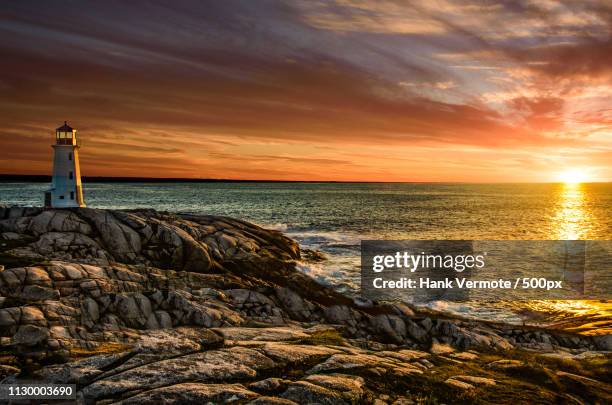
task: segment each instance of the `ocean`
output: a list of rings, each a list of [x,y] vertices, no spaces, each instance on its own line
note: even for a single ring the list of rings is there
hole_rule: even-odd
[[[360,240],[365,239],[555,240],[577,239],[590,240],[610,240],[612,235],[612,183],[562,184],[331,183],[84,183],[85,198],[89,207],[122,209],[145,207],[177,212],[223,215],[245,219],[265,227],[277,229],[298,241],[303,248],[320,250],[328,259],[316,264],[302,263],[300,270],[344,293],[356,295],[359,289]],[[516,323],[533,323],[553,325],[573,324],[587,333],[596,327],[609,327],[612,314],[611,302],[577,301],[527,301],[506,302],[498,301],[453,303],[440,301],[429,304],[434,309],[477,318]],[[9,205],[40,206],[43,201],[43,191],[49,185],[41,183],[0,183],[0,203]]]

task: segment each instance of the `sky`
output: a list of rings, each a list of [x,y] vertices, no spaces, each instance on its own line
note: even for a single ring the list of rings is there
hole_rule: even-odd
[[[557,182],[562,171],[578,171],[592,181],[612,181],[612,2],[607,0],[417,1],[263,1],[22,1],[3,3],[0,19],[0,173],[50,175],[54,129],[66,121],[79,131],[82,175],[331,181]]]

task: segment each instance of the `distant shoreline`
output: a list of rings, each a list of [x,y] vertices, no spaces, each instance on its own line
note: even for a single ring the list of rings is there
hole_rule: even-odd
[[[378,183],[380,182],[358,181],[352,181],[348,182],[342,181],[325,181],[289,180],[274,180],[222,179],[196,178],[162,178],[140,177],[117,177],[95,176],[82,176],[83,183],[174,183],[178,182],[187,183]],[[26,175],[0,174],[0,183],[13,182],[51,182],[51,175]]]
[[[82,176],[83,183],[306,183],[318,183],[341,184],[346,183],[351,184],[560,184],[563,182],[498,182],[494,183],[488,182],[443,181],[344,181],[322,180],[270,180],[228,179],[202,178],[166,178],[144,177],[120,177],[98,176]],[[0,174],[0,183],[24,182],[43,183],[51,183],[51,175],[30,175],[8,174]],[[582,184],[606,184],[611,182],[605,181],[596,181],[592,182],[586,182]]]

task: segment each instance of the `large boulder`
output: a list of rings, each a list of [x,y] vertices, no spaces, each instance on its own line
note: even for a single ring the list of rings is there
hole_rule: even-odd
[[[49,330],[46,328],[33,325],[26,324],[19,327],[18,331],[12,338],[12,344],[20,346],[33,346],[45,343],[49,336]]]
[[[141,242],[139,234],[128,226],[119,221],[113,214],[112,211],[83,208],[78,211],[78,214],[92,223],[112,257],[121,262],[130,263],[134,262],[141,250]]]
[[[92,235],[92,230],[91,226],[74,212],[67,210],[47,210],[32,218],[29,224],[28,230],[35,235],[40,235],[49,232],[73,232],[88,235]]]

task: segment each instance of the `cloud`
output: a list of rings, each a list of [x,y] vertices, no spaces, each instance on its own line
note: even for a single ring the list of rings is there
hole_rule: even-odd
[[[50,4],[25,1],[8,4],[0,18],[0,32],[6,39],[0,46],[1,127],[0,146],[14,156],[10,164],[0,163],[0,171],[46,170],[50,153],[48,146],[53,128],[67,118],[79,129],[89,170],[107,175],[164,173],[189,176],[210,173],[220,176],[301,176],[305,171],[318,178],[329,176],[329,167],[341,168],[339,176],[384,176],[402,176],[400,166],[383,170],[383,152],[365,166],[356,155],[346,156],[347,147],[437,148],[449,152],[483,147],[489,151],[578,147],[586,154],[611,146],[605,139],[612,119],[606,101],[609,97],[611,8],[602,2],[484,2],[444,1],[419,4],[396,1],[260,2],[239,1],[174,3],[163,0],[151,2],[76,2],[62,9]],[[275,151],[274,155],[264,152],[262,144]],[[285,170],[268,168],[280,164]]]

